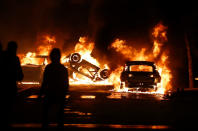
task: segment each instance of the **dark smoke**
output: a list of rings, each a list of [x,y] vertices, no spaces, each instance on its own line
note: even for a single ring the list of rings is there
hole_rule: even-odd
[[[165,25],[167,25],[169,29],[168,43],[167,47],[170,52],[171,62],[174,62],[173,66],[173,70],[179,70],[176,76],[181,76],[180,74],[186,74],[186,52],[183,35],[186,31],[190,36],[194,54],[193,58],[197,61],[197,34],[198,11],[195,2],[187,1],[172,2],[174,1],[144,0],[137,1],[129,0],[0,0],[0,40],[5,48],[8,41],[13,40],[17,41],[19,45],[19,53],[23,53],[36,50],[36,45],[37,39],[40,34],[48,34],[56,37],[58,46],[63,48],[64,51],[70,51],[74,49],[75,44],[78,40],[80,36],[87,36],[95,42],[95,47],[92,55],[97,59],[103,61],[109,61],[115,65],[116,65],[117,60],[122,61],[119,56],[112,51],[108,50],[108,46],[117,38],[123,39],[136,44],[135,47],[140,48],[141,46],[145,46],[151,49],[152,43],[149,33],[151,35],[151,30],[159,21],[163,21]]]

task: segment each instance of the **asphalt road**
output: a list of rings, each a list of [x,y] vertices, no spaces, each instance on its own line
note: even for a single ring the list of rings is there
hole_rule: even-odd
[[[132,129],[136,130],[143,129],[155,130],[157,129],[162,130],[166,129],[168,130],[196,128],[197,121],[198,117],[198,91],[190,91],[182,93],[174,94],[173,96],[168,98],[163,95],[155,94],[134,93],[128,92],[116,92],[112,91],[112,87],[97,87],[87,86],[85,87],[72,87],[69,94],[66,99],[65,104],[64,123],[65,129],[100,129],[107,128],[110,130],[127,129],[125,130]],[[39,87],[28,87],[20,91],[16,104],[14,108],[13,121],[12,125],[13,129],[41,129],[42,103],[36,99],[39,91]],[[55,105],[50,111],[50,122],[49,126],[51,130],[56,128],[56,118],[55,113],[56,109]]]

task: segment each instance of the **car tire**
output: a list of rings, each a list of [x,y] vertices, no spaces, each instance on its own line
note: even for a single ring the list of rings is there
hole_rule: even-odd
[[[100,77],[104,79],[107,79],[109,76],[109,70],[107,69],[105,69],[100,72]]]
[[[74,63],[79,63],[81,60],[81,55],[78,53],[73,53],[70,57],[70,61]]]
[[[124,89],[126,87],[126,83],[122,81],[121,81],[120,85],[120,89]]]

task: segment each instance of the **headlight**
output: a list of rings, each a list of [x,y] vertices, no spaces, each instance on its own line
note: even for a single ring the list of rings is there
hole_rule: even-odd
[[[150,77],[155,77],[152,75],[150,75]]]
[[[134,75],[130,74],[127,76],[131,77]]]

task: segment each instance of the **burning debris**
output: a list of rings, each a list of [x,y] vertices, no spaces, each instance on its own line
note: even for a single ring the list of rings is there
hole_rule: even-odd
[[[118,65],[118,68],[110,72],[108,71],[110,70],[107,64],[101,65],[96,59],[91,56],[91,54],[94,48],[94,42],[89,41],[87,37],[80,37],[79,40],[75,46],[73,53],[67,54],[69,53],[64,52],[60,62],[70,69],[70,84],[83,84],[106,85],[113,85],[115,91],[128,91],[128,87],[121,88],[121,74],[124,69],[124,66]],[[140,51],[131,46],[128,46],[126,41],[118,39],[116,39],[109,47],[124,56],[123,57],[129,61],[152,61],[156,66],[157,71],[161,77],[161,82],[156,84],[158,90],[154,90],[151,92],[160,93],[164,93],[172,88],[171,83],[171,79],[172,77],[171,72],[168,66],[168,57],[167,52],[162,50],[163,45],[167,42],[166,32],[168,28],[161,23],[159,23],[154,29],[152,34],[153,38],[153,47],[150,51],[146,48],[142,48]],[[44,36],[43,44],[37,47],[37,52],[29,52],[25,55],[18,55],[21,57],[21,61],[23,66],[24,67],[31,64],[32,65],[45,66],[48,62],[48,57],[49,51],[55,46],[56,42],[55,37]]]

